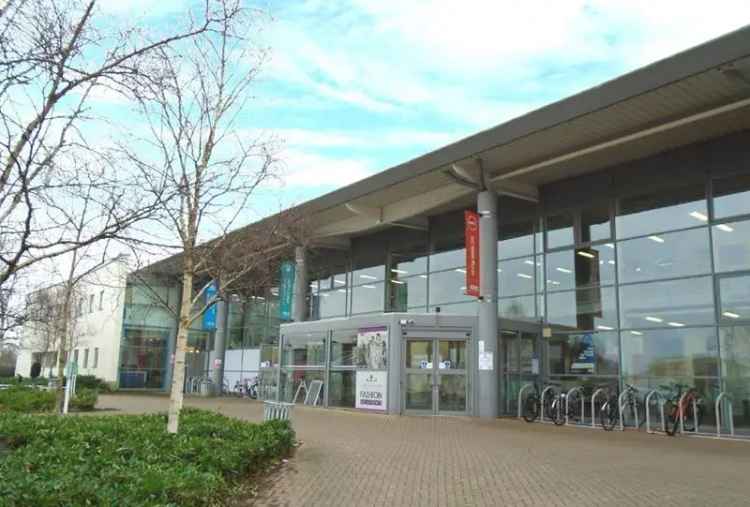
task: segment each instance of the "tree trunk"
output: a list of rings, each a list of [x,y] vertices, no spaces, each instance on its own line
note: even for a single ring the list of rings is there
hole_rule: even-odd
[[[176,342],[168,418],[167,432],[174,434],[178,433],[180,412],[183,404],[185,369],[185,360],[187,341],[192,311],[192,295],[193,275],[191,266],[185,265],[183,273],[182,293],[177,338]],[[186,264],[190,262],[185,259]]]
[[[61,317],[62,321],[60,326],[57,347],[58,352],[57,363],[57,369],[56,402],[57,411],[61,414],[63,413],[64,397],[64,392],[63,381],[65,372],[67,343],[70,330],[71,310],[72,312],[71,303],[73,291],[69,284],[70,283],[66,283],[63,304],[63,308]]]

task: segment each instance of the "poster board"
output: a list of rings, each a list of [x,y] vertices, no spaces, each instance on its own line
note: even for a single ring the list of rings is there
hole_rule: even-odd
[[[355,408],[360,409],[378,411],[387,411],[388,374],[387,370],[388,360],[388,327],[359,328],[357,335],[357,358],[356,387]]]
[[[387,411],[387,371],[356,371],[356,400],[355,407],[358,409],[381,411]]]

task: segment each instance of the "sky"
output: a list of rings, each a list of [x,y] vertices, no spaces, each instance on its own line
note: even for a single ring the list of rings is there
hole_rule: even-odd
[[[257,40],[271,48],[271,58],[262,70],[253,92],[255,96],[238,121],[247,132],[268,133],[283,141],[278,154],[282,162],[282,183],[269,186],[256,200],[255,214],[264,215],[323,194],[530,111],[750,23],[750,3],[746,0],[716,0],[712,2],[661,0],[526,0],[522,1],[322,0],[272,0],[260,5],[270,16]],[[181,0],[105,0],[101,7],[105,14],[143,22],[167,22],[186,7]]]

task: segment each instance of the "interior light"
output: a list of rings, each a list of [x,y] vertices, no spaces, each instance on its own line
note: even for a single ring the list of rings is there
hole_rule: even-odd
[[[395,284],[404,285],[406,282],[398,280],[391,280],[391,282]]]
[[[648,316],[644,319],[653,322],[659,323],[663,322],[663,319],[656,317]]]
[[[502,271],[503,270],[499,268],[497,269],[498,273],[501,273]]]
[[[408,274],[408,271],[404,270],[396,269],[391,269],[391,272],[399,274]]]
[[[602,261],[601,259],[599,262],[600,265],[603,265],[604,263],[603,259]]]
[[[453,271],[461,273],[465,274],[466,272],[466,270],[461,268],[458,268]]]
[[[551,280],[547,280],[547,283],[555,285],[560,285],[560,282],[553,280],[549,279]]]
[[[523,273],[517,273],[517,276],[523,278],[528,279],[532,279],[533,277],[533,276]]]
[[[732,227],[726,224],[720,224],[716,227],[719,229],[725,232],[733,232],[734,230]]]
[[[630,332],[632,335],[641,336],[643,335],[643,333],[639,331],[630,331]]]
[[[370,275],[364,274],[359,274],[360,278],[372,280],[376,280],[377,278],[378,277]]]
[[[603,325],[599,325],[598,324],[597,329],[602,330],[610,331],[614,329],[614,328],[607,326]]]
[[[615,245],[612,243],[608,243],[604,245],[607,247],[613,249],[615,248]]]
[[[609,264],[614,265],[617,263],[613,260],[609,260],[608,263]]]
[[[684,327],[685,325],[684,323],[676,322],[668,322],[668,325],[674,327]]]
[[[704,214],[697,211],[694,211],[689,213],[690,216],[696,219],[704,222],[708,221],[708,217]]]
[[[658,236],[654,235],[650,236],[648,236],[648,239],[650,239],[655,242],[660,243],[664,243],[665,241],[664,239]]]
[[[338,289],[338,292],[342,293],[346,293],[346,290],[344,289]]]
[[[346,283],[345,281],[337,280],[339,279],[334,279],[334,283],[339,283],[337,284],[345,285]]]
[[[572,273],[572,270],[566,268],[558,267],[555,269],[560,272],[569,274]]]
[[[428,278],[428,275],[423,274],[418,276],[421,278],[425,278],[424,279]]]
[[[318,295],[325,297],[329,297],[330,295],[330,294],[323,292],[325,293],[321,293]]]
[[[737,319],[741,317],[739,316],[741,315],[731,312],[726,311],[722,313],[722,315],[733,319]]]
[[[525,260],[524,263],[530,265],[534,266],[534,262],[531,260]]]
[[[583,251],[578,251],[577,254],[584,257],[592,259],[596,257],[595,255],[589,252]]]
[[[372,285],[362,285],[363,288],[371,289],[375,289],[376,287]]]

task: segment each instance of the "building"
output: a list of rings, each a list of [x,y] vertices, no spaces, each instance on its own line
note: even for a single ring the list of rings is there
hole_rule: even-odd
[[[77,363],[79,375],[93,375],[113,384],[118,382],[120,344],[128,267],[126,257],[118,257],[84,276],[73,290],[72,314],[70,320],[72,359]],[[16,365],[16,373],[26,377],[31,375],[33,363],[38,363],[41,368],[41,376],[53,377],[57,375],[58,346],[63,327],[62,311],[63,291],[61,283],[32,292],[27,298],[28,317],[21,330],[21,344]]]
[[[240,379],[252,373],[259,348],[261,382],[267,395],[290,401],[312,385],[322,405],[408,414],[462,414],[490,417],[515,413],[519,388],[527,382],[555,382],[563,388],[632,384],[643,391],[676,384],[695,386],[707,401],[724,391],[732,394],[736,424],[749,424],[750,412],[750,27],[746,27],[382,172],[301,205],[298,210],[310,219],[312,230],[307,249],[297,248],[293,322],[280,322],[278,288],[270,288],[262,295],[219,303],[216,327],[197,325],[190,338],[194,372],[216,369]],[[154,360],[147,387],[164,388],[170,375],[166,360],[173,350],[175,321],[131,277],[125,307],[121,357],[129,357],[135,347]],[[467,210],[479,212],[479,297],[466,295],[465,214]],[[177,304],[180,287],[164,282],[162,299]],[[251,225],[233,233],[237,239],[254,232]],[[119,374],[139,370],[124,362]]]

